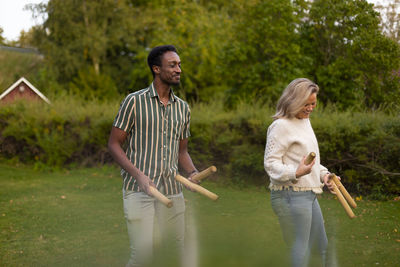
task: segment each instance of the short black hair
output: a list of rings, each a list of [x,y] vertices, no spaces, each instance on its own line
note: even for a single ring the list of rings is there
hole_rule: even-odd
[[[163,46],[158,46],[153,48],[150,52],[148,56],[147,61],[149,67],[153,75],[154,78],[155,76],[155,74],[152,68],[152,66],[156,65],[157,66],[161,66],[161,58],[163,54],[169,51],[171,51],[177,53],[177,52],[176,48],[172,45],[161,45]]]

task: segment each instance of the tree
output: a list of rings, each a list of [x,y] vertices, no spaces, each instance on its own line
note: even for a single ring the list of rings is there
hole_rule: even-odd
[[[155,30],[153,38],[150,44],[151,47],[162,44],[171,43],[177,47],[182,63],[182,88],[177,88],[180,93],[188,100],[201,101],[208,101],[226,89],[223,70],[225,66],[223,59],[223,50],[229,40],[229,34],[231,30],[232,21],[228,17],[226,9],[206,3],[202,5],[192,1],[180,0],[171,5],[170,3],[160,8],[161,13],[157,18],[162,21]]]
[[[283,1],[279,0],[263,1],[262,0],[248,1],[236,1],[233,8],[233,14],[232,19],[235,24],[231,34],[227,36],[231,39],[226,48],[224,56],[225,58],[227,82],[231,88],[229,101],[230,105],[235,103],[240,99],[245,99],[249,100],[260,99],[264,100],[268,99],[276,101],[282,91],[287,83],[294,78],[301,76],[303,72],[300,67],[303,61],[307,59],[300,54],[300,48],[297,31],[297,26],[302,18],[296,14],[296,7],[291,1],[287,0]]]
[[[0,27],[0,45],[4,45],[5,43],[5,37],[4,39],[3,34],[4,30]]]
[[[20,33],[18,40],[15,43],[16,46],[26,48],[34,48],[35,44],[34,37],[35,26],[27,31],[22,30]]]
[[[362,103],[370,107],[377,107],[384,103],[394,102],[399,96],[399,84],[398,79],[393,73],[400,65],[400,52],[399,45],[383,35],[379,26],[379,14],[373,10],[373,5],[363,0],[317,0],[312,3],[308,18],[304,22],[302,28],[303,50],[305,54],[312,58],[312,63],[308,69],[309,73],[322,89],[320,99],[324,102],[333,102],[344,108]]]
[[[398,77],[393,72],[399,69],[400,54],[399,45],[382,34],[378,13],[364,0],[317,0],[313,1],[299,0],[238,0],[234,1],[220,0],[215,1],[171,0],[69,0],[49,0],[49,3],[30,6],[36,16],[44,15],[45,23],[33,29],[34,43],[45,56],[48,68],[44,73],[46,77],[53,77],[66,88],[76,92],[93,90],[98,93],[83,92],[83,96],[104,95],[106,88],[113,88],[124,94],[146,87],[153,80],[145,59],[152,47],[163,44],[172,44],[177,47],[182,61],[183,74],[181,86],[173,89],[188,101],[207,101],[218,96],[225,97],[229,107],[243,100],[251,101],[258,100],[275,102],[286,85],[296,77],[309,77],[321,86],[320,101],[333,102],[344,108],[360,103],[372,108],[382,104],[395,103],[400,95]]]
[[[133,24],[132,14],[134,14],[132,8],[127,1],[101,0],[103,1],[87,0],[82,1],[74,0],[70,1],[54,0],[50,0],[47,5],[41,4],[33,6],[31,9],[39,14],[47,14],[47,18],[42,26],[36,29],[35,34],[35,41],[41,52],[45,54],[48,63],[60,83],[67,85],[80,73],[80,78],[82,73],[98,76],[101,81],[105,76],[110,76],[107,58],[119,46],[123,39],[129,39],[130,34],[133,33],[131,27]],[[94,71],[87,71],[90,67]],[[97,88],[91,88],[93,91]]]
[[[375,7],[381,12],[381,22],[383,30],[386,35],[394,40],[398,43],[400,44],[400,12],[399,14],[400,8],[400,0],[391,0],[393,1],[389,3],[385,6],[380,4]]]

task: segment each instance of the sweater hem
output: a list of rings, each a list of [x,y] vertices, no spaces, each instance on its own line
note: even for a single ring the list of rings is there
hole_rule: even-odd
[[[301,187],[290,185],[276,185],[271,183],[268,188],[272,191],[279,191],[288,190],[292,190],[296,192],[307,191],[312,191],[317,194],[322,194],[323,192],[322,188],[320,187]]]

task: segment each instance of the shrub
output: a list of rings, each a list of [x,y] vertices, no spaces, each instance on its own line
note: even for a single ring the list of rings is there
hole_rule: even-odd
[[[85,103],[70,96],[66,96],[54,101],[52,105],[20,102],[12,105],[3,105],[0,110],[0,140],[1,158],[9,160],[16,160],[33,164],[40,168],[58,168],[76,166],[88,166],[113,162],[106,149],[108,137],[114,117],[118,109],[120,101],[112,100],[106,103],[93,100]],[[316,110],[311,119],[319,144],[322,164],[343,178],[343,183],[349,191],[357,194],[370,195],[376,198],[400,194],[400,120],[399,116],[378,111],[372,112],[339,112],[333,106]],[[244,186],[248,184],[267,184],[268,178],[263,167],[263,159],[267,127],[272,122],[273,106],[267,103],[239,104],[235,110],[224,110],[223,100],[216,100],[208,104],[192,104],[191,136],[189,143],[189,152],[199,170],[212,165],[217,165],[219,180]]]
[[[85,103],[71,96],[65,96],[55,101],[50,105],[43,103],[19,101],[11,105],[2,105],[0,112],[0,131],[1,153],[4,158],[16,158],[22,162],[33,163],[37,167],[61,168],[72,164],[86,166],[110,161],[110,157],[106,152],[106,144],[112,123],[114,114],[118,108],[117,102],[109,103],[102,103],[95,101]]]
[[[350,111],[340,112],[333,107],[317,109],[311,119],[315,133],[318,137],[322,164],[343,178],[343,183],[351,192],[381,198],[400,194],[400,142],[400,116],[388,114],[380,111],[354,113]],[[263,158],[267,128],[272,121],[273,109],[271,104],[240,105],[236,110],[224,111],[221,103],[214,103],[210,105],[195,105],[192,110],[192,138],[190,142],[191,153],[197,161],[204,165],[214,163],[221,171],[220,173],[236,183],[245,184],[249,182],[259,184],[265,183],[268,178],[265,173],[263,166]]]

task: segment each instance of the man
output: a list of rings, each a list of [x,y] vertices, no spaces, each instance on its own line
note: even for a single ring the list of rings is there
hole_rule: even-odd
[[[185,205],[181,185],[174,178],[178,172],[178,164],[188,173],[190,178],[197,173],[187,149],[190,119],[190,110],[188,104],[173,94],[171,86],[179,85],[180,81],[181,67],[180,59],[174,46],[170,45],[154,47],[148,55],[148,64],[153,75],[153,82],[149,87],[128,95],[122,103],[113,124],[108,144],[109,151],[117,163],[122,167],[121,174],[123,178],[123,198],[124,210],[130,242],[131,255],[127,266],[142,266],[148,264],[152,257],[153,251],[153,233],[154,217],[158,218],[156,223],[164,228],[173,229],[177,249],[182,253],[185,227],[184,222]],[[149,190],[151,186],[155,187],[173,201],[173,207],[169,209],[153,198]],[[121,146],[128,140],[125,152]]]

